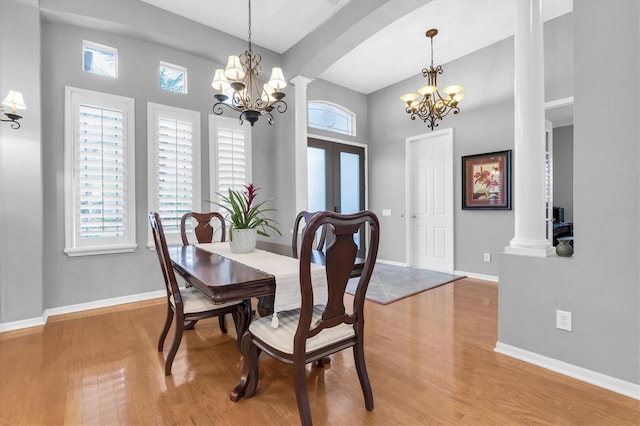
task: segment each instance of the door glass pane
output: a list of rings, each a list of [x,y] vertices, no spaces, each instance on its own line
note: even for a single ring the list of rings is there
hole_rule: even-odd
[[[309,211],[319,211],[326,210],[326,151],[320,148],[308,147],[308,205]]]
[[[359,167],[360,163],[359,155],[346,152],[340,152],[340,199],[341,213],[345,214],[354,213],[360,211],[360,171]],[[356,244],[360,249],[360,232],[353,237]]]
[[[340,152],[340,186],[341,201],[340,199],[341,212],[346,214],[360,211],[360,184],[359,155],[346,152]]]

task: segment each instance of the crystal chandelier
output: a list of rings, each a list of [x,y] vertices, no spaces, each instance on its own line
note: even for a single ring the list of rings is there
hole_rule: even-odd
[[[240,56],[230,55],[225,69],[216,69],[212,83],[212,87],[218,91],[214,96],[217,101],[213,106],[213,112],[217,115],[222,115],[224,111],[223,105],[240,113],[240,124],[248,120],[252,127],[261,116],[266,116],[268,122],[271,126],[274,122],[272,111],[283,113],[287,110],[287,104],[282,100],[286,95],[281,91],[287,85],[281,67],[273,67],[270,80],[265,84],[260,81],[258,76],[262,69],[261,64],[261,55],[252,52],[251,31],[251,0],[248,0],[249,15],[248,26],[248,49]],[[233,91],[230,98],[226,93],[230,87]]]
[[[460,110],[457,104],[465,97],[462,93],[463,87],[459,85],[453,85],[444,87],[443,92],[448,96],[442,97],[438,91],[437,82],[437,74],[443,74],[443,70],[441,64],[434,68],[433,63],[433,39],[438,33],[438,29],[429,29],[426,33],[426,37],[431,38],[431,64],[429,68],[423,68],[422,73],[423,77],[428,78],[428,85],[422,87],[417,90],[418,93],[410,93],[402,95],[401,98],[406,104],[405,110],[409,114],[411,119],[414,120],[418,117],[424,121],[433,131],[438,125],[435,120],[441,120],[451,112],[458,114]],[[422,95],[424,95],[418,102],[415,101]]]

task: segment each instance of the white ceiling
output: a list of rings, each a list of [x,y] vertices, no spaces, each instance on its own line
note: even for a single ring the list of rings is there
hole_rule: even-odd
[[[436,65],[446,63],[514,35],[514,10],[515,0],[434,0],[429,2],[378,31],[338,60],[321,74],[320,78],[367,94],[415,75],[424,67],[429,65],[430,57],[429,41],[425,36],[426,29],[437,28],[440,32],[434,39],[434,61]],[[299,41],[335,14],[350,1],[364,1],[360,0],[252,0],[252,41],[256,44],[283,54]],[[247,2],[240,0],[141,0],[145,2],[243,39],[247,39]],[[573,0],[543,0],[543,14],[545,21],[573,11]]]
[[[251,4],[252,12],[252,42],[279,53],[283,53],[309,33],[313,31],[347,4],[351,0],[253,0]],[[147,3],[245,40],[248,36],[248,0],[141,0]]]

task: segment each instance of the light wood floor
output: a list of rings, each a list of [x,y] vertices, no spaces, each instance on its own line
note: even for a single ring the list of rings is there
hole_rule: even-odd
[[[366,358],[374,393],[375,409],[367,413],[354,369],[351,349],[333,356],[332,363],[323,369],[309,367],[308,386],[313,419],[317,425],[412,425],[433,424],[456,425],[568,424],[585,425],[640,425],[640,402],[493,352],[497,337],[497,285],[466,278],[386,306],[366,302]],[[50,318],[47,326],[0,334],[0,425],[70,424],[76,425],[109,424],[285,425],[299,423],[289,367],[267,358],[261,360],[259,392],[252,398],[234,404],[228,396],[240,374],[241,359],[233,340],[235,334],[221,335],[215,319],[200,322],[193,331],[186,331],[175,361],[172,376],[164,377],[162,359],[155,348],[166,310],[162,301],[158,300]]]

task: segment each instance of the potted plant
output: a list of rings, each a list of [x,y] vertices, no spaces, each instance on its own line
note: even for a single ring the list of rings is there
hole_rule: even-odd
[[[278,228],[275,226],[278,222],[265,216],[265,212],[275,211],[275,209],[263,207],[270,199],[259,202],[255,201],[259,189],[252,184],[244,186],[243,190],[233,190],[229,187],[228,194],[216,193],[220,198],[221,202],[213,202],[227,212],[226,218],[230,225],[229,229],[230,247],[232,252],[237,253],[248,253],[255,249],[257,234],[267,237],[271,237],[268,232],[270,229],[282,235]]]

